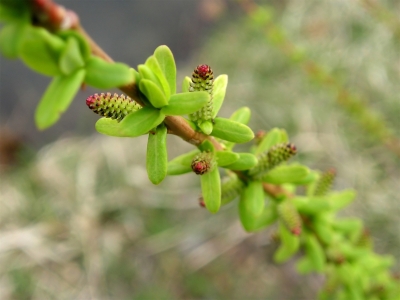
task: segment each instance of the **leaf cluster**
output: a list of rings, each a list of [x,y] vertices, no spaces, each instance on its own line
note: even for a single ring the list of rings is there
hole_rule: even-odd
[[[296,148],[290,143],[285,130],[275,128],[254,138],[254,133],[247,125],[252,114],[248,107],[241,107],[228,118],[219,117],[218,113],[224,101],[228,80],[228,75],[218,76],[213,83],[212,92],[191,89],[192,80],[188,77],[184,78],[181,94],[176,91],[176,68],[173,54],[167,46],[161,46],[136,70],[120,63],[109,63],[92,55],[87,41],[74,31],[50,32],[46,29],[32,26],[29,7],[21,8],[4,1],[0,4],[0,20],[7,22],[0,34],[0,50],[6,57],[22,59],[34,71],[54,78],[44,94],[36,110],[36,123],[41,130],[53,125],[67,108],[81,85],[86,84],[99,88],[110,88],[134,83],[138,88],[142,108],[133,111],[120,119],[115,119],[109,115],[98,120],[95,128],[102,134],[119,137],[136,137],[148,134],[146,166],[149,180],[158,185],[168,175],[179,175],[191,172],[200,165],[202,171],[200,177],[202,192],[202,202],[208,211],[216,214],[221,207],[238,199],[237,207],[240,220],[245,230],[252,232],[267,228],[273,224],[277,225],[276,239],[281,242],[274,256],[276,262],[283,263],[299,253],[301,257],[297,263],[299,273],[322,272],[327,276],[326,284],[320,295],[321,299],[331,299],[333,294],[339,299],[399,299],[400,291],[398,284],[389,271],[394,259],[375,254],[370,240],[361,222],[356,219],[337,219],[337,212],[355,199],[355,191],[330,192],[332,173],[324,174],[297,163],[288,164],[288,160],[296,153]],[[168,129],[164,119],[169,116],[181,116],[193,130],[205,135],[205,140],[195,150],[183,154],[168,162],[166,140]],[[202,122],[190,121],[190,115],[204,109],[213,117]],[[247,152],[237,152],[233,149],[237,143],[246,143],[254,140]]]

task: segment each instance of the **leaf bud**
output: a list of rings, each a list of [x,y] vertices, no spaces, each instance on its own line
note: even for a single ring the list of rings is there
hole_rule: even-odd
[[[191,165],[192,170],[198,175],[202,175],[212,170],[215,164],[214,157],[213,159],[213,154],[209,152],[201,152],[193,158]]]
[[[94,112],[104,117],[114,119],[120,121],[126,116],[131,113],[141,109],[141,106],[129,97],[122,94],[119,96],[118,94],[104,93],[99,94],[95,94],[90,96],[86,99],[86,103],[89,108]]]

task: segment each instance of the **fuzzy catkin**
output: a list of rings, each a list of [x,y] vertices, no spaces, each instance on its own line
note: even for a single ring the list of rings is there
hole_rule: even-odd
[[[86,103],[89,108],[94,112],[104,117],[114,119],[120,121],[126,116],[131,113],[141,109],[141,106],[129,97],[122,94],[121,95],[108,93],[103,93],[99,94],[95,94],[90,96],[86,99]]]

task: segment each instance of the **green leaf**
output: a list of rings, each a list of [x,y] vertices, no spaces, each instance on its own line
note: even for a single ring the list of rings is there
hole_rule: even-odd
[[[314,229],[318,236],[324,243],[330,245],[333,239],[333,232],[331,224],[319,214],[313,217],[313,225]]]
[[[238,122],[242,124],[246,125],[249,123],[251,115],[251,111],[250,108],[246,107],[242,107],[234,112],[230,117],[229,119],[233,121]]]
[[[68,75],[74,72],[78,69],[83,67],[85,63],[81,54],[79,44],[77,40],[73,37],[71,37],[67,39],[66,45],[61,53],[59,60],[59,67],[62,73],[66,75]]]
[[[276,210],[276,206],[273,204],[266,206],[260,215],[256,217],[256,216],[247,210],[246,205],[246,201],[243,197],[243,192],[239,202],[239,215],[241,222],[243,226],[246,231],[251,232],[257,231],[264,228],[268,226],[277,220],[278,215]]]
[[[247,170],[252,168],[257,165],[258,161],[256,156],[250,153],[236,153],[239,154],[239,159],[234,163],[229,165],[225,165],[224,168],[227,168],[233,170]]]
[[[223,103],[225,97],[227,85],[228,83],[228,76],[224,74],[219,76],[215,79],[215,80],[213,84],[213,113],[212,117],[215,118],[217,115]]]
[[[265,197],[262,182],[258,181],[250,181],[247,185],[242,192],[243,196],[241,197],[244,202],[245,207],[247,212],[251,214],[255,217],[259,216],[263,211],[264,210],[265,202]]]
[[[71,38],[75,39],[78,42],[80,53],[82,56],[84,61],[85,61],[90,58],[91,54],[91,50],[90,46],[88,42],[81,34],[74,30],[64,30],[57,32],[57,35],[63,39],[65,41],[66,41]]]
[[[156,108],[160,108],[167,105],[168,101],[161,89],[153,82],[150,80],[146,79],[142,79],[139,84],[140,91],[145,95],[152,105]]]
[[[305,247],[308,258],[309,257],[314,271],[321,272],[324,270],[326,261],[326,257],[323,249],[321,245],[315,236],[311,234],[306,234],[305,237]]]
[[[282,140],[282,133],[280,129],[278,128],[273,128],[273,129],[269,131],[261,141],[256,150],[256,155],[267,151],[273,146],[280,143],[285,142],[283,141]]]
[[[7,3],[3,3],[6,1],[2,0],[0,2],[0,22],[7,22],[5,23],[12,22],[25,22],[27,23],[31,21],[30,18],[31,17],[30,12],[30,3],[27,1],[21,2],[23,1],[14,1],[16,0],[7,1]]]
[[[178,175],[186,173],[192,172],[191,165],[191,163],[195,155],[196,155],[201,152],[197,149],[194,150],[189,152],[181,155],[168,162],[168,169],[167,174],[170,175]]]
[[[123,86],[128,84],[134,82],[133,74],[128,66],[122,63],[113,63],[107,62],[96,56],[92,56],[91,58],[86,61],[86,69],[87,73],[85,79],[85,83],[91,86],[102,89],[106,89]]]
[[[186,76],[183,81],[182,84],[182,92],[185,93],[190,92],[189,90],[190,88],[191,78],[187,76]]]
[[[334,211],[335,210],[336,211],[341,209],[348,205],[355,200],[355,198],[356,194],[354,190],[344,190],[346,191],[339,192],[335,192],[330,194],[329,200]]]
[[[24,38],[25,32],[28,27],[27,23],[17,22],[13,22],[15,23],[8,24],[3,27],[0,33],[0,51],[5,57],[10,59],[17,58],[19,55],[20,45]]]
[[[155,129],[155,133],[151,132],[150,131],[148,139],[147,148],[146,165],[148,176],[150,180],[153,184],[158,184],[163,181],[167,174],[167,161],[168,163],[166,142],[167,130],[166,126],[162,123]]]
[[[236,143],[243,143],[251,141],[254,137],[254,134],[250,128],[245,125],[238,122],[232,121],[228,119],[220,118],[215,118],[213,128],[211,135],[224,140]]]
[[[176,92],[176,67],[174,57],[171,51],[167,46],[163,45],[161,46],[160,46],[155,50],[154,54],[169,85],[171,95],[175,94]]]
[[[330,211],[331,207],[330,203],[326,197],[310,197],[298,196],[292,199],[292,200],[299,212],[309,215],[320,214],[318,213]]]
[[[198,125],[203,133],[207,135],[210,135],[213,130],[213,124],[212,122],[207,120],[208,121],[203,121],[202,123],[198,124]]]
[[[169,84],[166,79],[157,60],[154,56],[151,56],[146,60],[145,65],[148,66],[157,77],[161,84],[163,92],[166,98],[168,99],[171,95]]]
[[[202,195],[207,209],[212,213],[216,213],[219,209],[221,205],[221,185],[219,172],[217,166],[212,170],[202,175],[201,176],[201,183]]]
[[[35,27],[30,27],[25,30],[25,35],[20,45],[19,52],[21,58],[25,64],[38,73],[50,76],[54,76],[61,75],[58,62],[59,57],[66,43],[60,38],[50,33],[43,28]]]
[[[216,152],[214,147],[211,141],[207,140],[205,140],[199,147],[200,150],[203,151],[207,151],[213,153],[215,153]]]
[[[169,163],[168,165],[167,174],[168,175],[172,176],[176,175],[180,175],[192,172],[192,169],[190,165],[185,165]]]
[[[239,158],[240,157],[239,154],[229,151],[217,151],[216,153],[216,157],[218,166],[223,166],[230,165],[236,162]]]
[[[150,107],[145,107],[130,114],[124,118],[121,122],[108,118],[103,118],[99,119],[96,123],[96,130],[101,133],[107,135],[121,137],[134,137],[142,135],[148,133],[152,129],[161,123],[164,119],[165,115],[158,110]]]
[[[298,236],[294,235],[291,233],[289,231],[286,227],[282,222],[279,222],[279,235],[281,239],[281,244],[278,249],[275,253],[274,256],[274,261],[278,263],[282,263],[286,261],[295,254],[298,250],[300,245],[300,241]]]
[[[62,75],[54,78],[48,87],[36,109],[35,116],[35,122],[37,127],[41,130],[45,129],[57,122],[63,112],[67,109],[81,85],[85,75],[85,70],[82,69],[68,76]]]
[[[209,94],[206,92],[200,91],[202,92],[190,92],[175,94],[171,96],[168,102],[168,105],[163,107],[161,110],[165,115],[180,115],[189,114],[197,111],[207,104],[209,100]]]
[[[314,271],[314,267],[312,262],[310,258],[307,256],[302,257],[304,258],[299,259],[296,263],[296,270],[301,274],[308,274]]]
[[[262,177],[262,181],[275,184],[280,184],[289,183],[296,184],[299,182],[303,182],[303,179],[307,177],[310,172],[308,168],[301,165],[293,164],[295,165],[282,165],[278,166],[271,170],[265,175]]]

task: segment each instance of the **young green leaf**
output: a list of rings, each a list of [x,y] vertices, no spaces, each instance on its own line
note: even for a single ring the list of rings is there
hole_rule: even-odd
[[[212,143],[210,142],[212,141],[206,140],[199,146],[199,148],[202,152],[203,151],[214,153],[216,152],[214,147]]]
[[[292,199],[294,205],[295,205],[299,212],[309,215],[313,215],[328,211],[332,208],[327,198],[321,197],[312,197],[298,196]]]
[[[341,209],[349,204],[353,201],[354,201],[356,194],[354,190],[344,190],[346,191],[336,192],[331,194],[329,200],[331,203],[333,210],[337,211]]]
[[[282,133],[280,129],[278,128],[274,128],[271,130],[265,135],[256,149],[256,155],[267,151],[273,146],[284,142],[283,140],[282,142]]]
[[[260,215],[256,217],[252,213],[247,210],[246,205],[246,201],[242,195],[239,202],[239,216],[244,229],[249,232],[257,231],[264,228],[268,226],[277,220],[277,214],[275,205],[271,203],[270,205],[266,206]]]
[[[82,56],[84,61],[85,61],[90,58],[91,54],[91,51],[90,46],[88,42],[81,34],[74,30],[63,30],[56,33],[60,37],[65,41],[66,41],[71,38],[75,39],[78,42],[80,53]]]
[[[85,63],[81,54],[79,44],[77,40],[73,37],[69,37],[66,42],[66,45],[62,51],[60,55],[59,62],[59,67],[62,73],[66,75],[68,75],[74,72],[78,69],[83,67]]]
[[[35,116],[35,122],[37,127],[41,130],[48,128],[58,120],[63,112],[67,109],[81,85],[85,75],[85,70],[81,69],[70,75],[66,76],[62,75],[54,78],[48,87],[36,109]]]
[[[27,23],[19,22],[13,22],[13,23],[5,25],[2,29],[0,33],[0,51],[5,57],[10,59],[17,58],[19,55],[20,45],[24,38],[25,32],[28,27]]]
[[[278,166],[271,170],[265,175],[262,177],[262,181],[275,184],[280,184],[289,183],[296,184],[301,181],[308,176],[310,171],[307,167],[300,165],[294,164],[296,165],[284,165]]]
[[[200,153],[200,150],[196,149],[181,155],[168,162],[168,168],[167,174],[170,175],[178,175],[186,173],[192,172],[191,164],[194,157],[199,153]]]
[[[151,56],[146,60],[145,65],[148,66],[157,77],[161,84],[162,88],[164,94],[167,99],[171,96],[170,87],[157,60],[154,56]]]
[[[207,135],[210,135],[213,130],[213,123],[211,121],[207,120],[208,121],[204,121],[200,123],[198,123],[198,125],[203,133]]]
[[[311,234],[306,234],[304,240],[305,238],[305,245],[307,256],[309,257],[314,271],[321,272],[324,270],[326,261],[326,257],[323,249],[321,245],[315,236]]]
[[[161,110],[165,115],[180,115],[189,114],[194,112],[200,109],[205,105],[206,105],[209,99],[209,94],[206,92],[186,92],[184,93],[180,93],[172,95],[168,101],[168,105],[163,107]]]
[[[123,137],[134,137],[142,135],[148,133],[152,129],[158,125],[164,120],[165,116],[158,110],[150,107],[145,107],[126,116],[121,122],[108,118],[102,118],[97,121],[95,126],[97,131],[103,134],[112,136]]]
[[[244,201],[244,204],[247,212],[251,214],[255,217],[258,217],[263,211],[265,204],[265,197],[263,189],[262,182],[260,181],[250,181],[244,189],[242,193],[241,201]]]
[[[186,76],[183,81],[182,84],[182,93],[185,93],[190,92],[190,88],[191,78],[187,76]]]
[[[232,121],[228,119],[220,118],[216,117],[214,121],[213,128],[211,135],[224,140],[236,143],[243,143],[248,142],[254,138],[254,133],[250,128],[245,125],[238,122]]]
[[[231,164],[223,166],[225,168],[227,168],[233,170],[247,170],[252,168],[257,165],[258,161],[256,156],[250,153],[236,153],[239,154],[239,159],[235,162]]]
[[[37,72],[49,76],[54,76],[61,75],[58,62],[59,57],[66,43],[60,38],[50,33],[43,28],[35,27],[28,27],[25,31],[25,35],[19,47],[19,54],[24,63]]]
[[[152,105],[156,108],[160,108],[167,105],[168,101],[163,92],[153,81],[146,79],[142,79],[139,84],[140,91],[145,95]]]
[[[319,215],[313,217],[313,227],[318,236],[324,243],[328,245],[332,242],[334,233],[332,229],[332,225],[325,219],[319,213]]]
[[[201,178],[201,184],[202,194],[206,207],[210,212],[215,213],[218,211],[221,205],[221,188],[220,177],[219,172],[216,166],[214,169],[200,176]]]
[[[168,162],[167,153],[166,139],[167,133],[167,128],[162,122],[155,130],[155,132],[150,132],[148,139],[147,148],[146,165],[148,176],[150,180],[153,184],[158,184],[166,177],[167,173],[167,160]]]
[[[250,108],[246,107],[241,107],[241,108],[237,110],[231,115],[229,119],[233,121],[238,122],[242,124],[246,125],[249,123],[251,115],[251,111]]]
[[[289,231],[286,227],[282,222],[279,222],[279,235],[281,239],[281,244],[278,249],[275,253],[274,256],[274,261],[278,263],[282,263],[286,261],[291,257],[298,251],[300,243],[300,240],[298,236],[294,235],[291,233]]]
[[[228,83],[228,76],[224,74],[219,76],[214,80],[213,87],[213,113],[212,115],[214,119],[217,115],[223,103],[225,97],[227,85]]]
[[[296,262],[296,269],[299,274],[308,274],[314,271],[314,267],[310,257],[306,256],[304,256]]]
[[[217,164],[222,167],[228,165],[230,165],[234,163],[239,159],[240,155],[237,153],[236,153],[229,151],[217,151],[216,154]]]
[[[171,95],[175,94],[176,92],[176,69],[174,57],[171,51],[167,46],[163,45],[161,46],[160,46],[155,50],[154,54],[169,85]]]
[[[93,56],[86,61],[86,69],[87,73],[85,78],[85,82],[89,85],[97,88],[106,89],[126,85],[134,81],[133,75],[128,66],[122,63],[113,63],[107,62],[100,58],[95,56]]]

